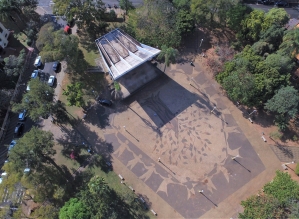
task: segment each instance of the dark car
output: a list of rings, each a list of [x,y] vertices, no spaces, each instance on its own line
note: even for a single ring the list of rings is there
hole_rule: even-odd
[[[19,124],[18,122],[15,128],[14,133],[18,136],[22,135],[24,127],[24,124],[19,122]]]
[[[108,6],[106,7],[111,8],[111,5],[109,4],[106,5]]]
[[[288,6],[288,2],[284,1],[279,1],[275,3],[275,6],[280,7],[287,7]]]
[[[118,7],[115,3],[114,6],[115,9]]]
[[[60,63],[57,61],[56,60],[53,64],[53,69],[56,73],[58,71]]]
[[[107,106],[111,106],[112,104],[113,103],[109,100],[104,99],[100,99],[99,102],[101,105]]]
[[[273,5],[275,2],[272,0],[260,0],[257,2],[265,5]]]

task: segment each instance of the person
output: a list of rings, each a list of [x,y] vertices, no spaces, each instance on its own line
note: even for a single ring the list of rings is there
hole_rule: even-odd
[[[193,62],[191,60],[190,65],[193,66]]]

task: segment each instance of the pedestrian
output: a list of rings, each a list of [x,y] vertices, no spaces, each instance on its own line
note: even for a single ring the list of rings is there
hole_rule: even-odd
[[[190,65],[193,66],[193,62],[191,60]]]

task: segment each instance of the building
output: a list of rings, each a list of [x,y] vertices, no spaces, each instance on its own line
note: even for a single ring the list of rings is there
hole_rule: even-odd
[[[5,28],[1,22],[0,23],[0,50],[5,48],[8,44],[8,39],[10,32],[9,30]]]
[[[113,80],[118,82],[120,86],[123,99],[127,97],[142,86],[160,75],[160,72],[153,66],[148,61],[152,60],[156,56],[160,53],[160,50],[141,43],[120,29],[116,29],[95,40],[97,46],[104,62]]]

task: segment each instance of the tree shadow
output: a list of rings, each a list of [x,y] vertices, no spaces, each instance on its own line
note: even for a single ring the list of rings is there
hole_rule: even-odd
[[[90,150],[89,154],[83,155],[79,155],[83,157],[79,160],[80,165],[83,165],[85,160],[88,160],[92,158],[92,154],[97,154],[101,155],[104,160],[111,163],[111,155],[113,152],[113,147],[105,142],[106,141],[98,137],[98,135],[95,131],[91,131],[87,125],[82,122],[77,122],[79,123],[73,124],[70,128],[62,125],[60,126],[61,130],[65,135],[57,139],[57,141],[63,148],[61,152],[63,156],[68,157],[72,151],[79,153],[83,150],[87,150],[86,151]],[[96,166],[98,165],[104,167],[103,162],[97,161],[93,162],[91,166]]]

